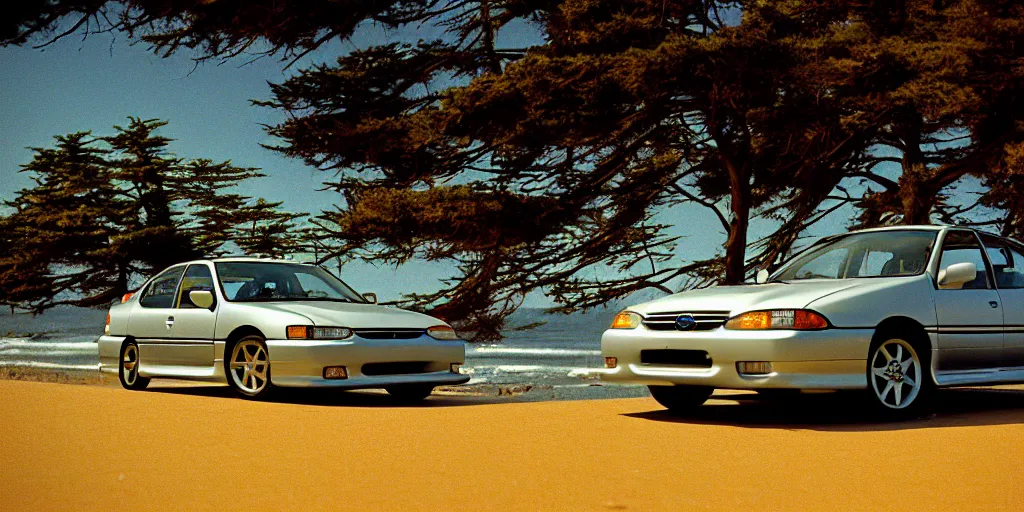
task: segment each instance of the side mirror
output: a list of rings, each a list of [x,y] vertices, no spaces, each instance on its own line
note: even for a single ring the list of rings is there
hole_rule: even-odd
[[[769,277],[770,277],[770,273],[765,269],[760,269],[757,273],[755,277],[756,284],[763,284],[767,282]]]
[[[363,298],[368,302],[372,304],[376,304],[378,303],[378,299],[376,294],[374,293],[363,293]]]
[[[940,271],[938,277],[938,284],[940,289],[961,289],[963,285],[976,279],[977,275],[977,268],[975,264],[968,262],[951,265]]]
[[[193,290],[189,292],[189,299],[196,307],[206,309],[212,309],[214,302],[214,297],[212,291],[202,290]]]

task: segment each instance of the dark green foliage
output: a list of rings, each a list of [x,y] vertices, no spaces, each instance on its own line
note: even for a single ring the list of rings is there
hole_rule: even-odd
[[[1,220],[4,250],[0,255],[0,302],[39,311],[60,304],[103,306],[130,290],[137,280],[174,263],[226,250],[231,243],[247,250],[257,249],[276,256],[297,250],[285,233],[295,227],[290,222],[301,216],[277,211],[276,205],[223,191],[245,179],[261,175],[253,169],[231,167],[230,162],[216,163],[207,160],[183,161],[167,152],[168,139],[154,132],[166,122],[131,118],[127,127],[115,127],[116,135],[97,138],[86,132],[56,137],[56,148],[34,148],[34,159],[21,170],[31,174],[36,186],[19,191],[15,199],[6,203],[14,212]]]
[[[123,0],[117,16],[103,16],[104,3],[77,1],[29,2],[0,28],[8,43],[20,44],[64,15],[135,34],[163,55],[187,47],[200,59],[229,58],[256,44],[288,61],[332,38],[346,38],[363,22],[387,28],[424,27],[432,37],[411,45],[392,44],[363,48],[272,85],[272,99],[256,103],[286,111],[289,120],[269,130],[282,141],[277,150],[335,174],[328,185],[340,193],[338,208],[314,219],[320,231],[304,231],[305,246],[322,260],[355,257],[399,263],[418,258],[455,262],[459,271],[435,293],[408,297],[407,303],[475,328],[481,337],[495,337],[504,317],[535,289],[553,294],[563,312],[605,303],[645,288],[665,290],[741,281],[755,268],[776,265],[809,226],[844,205],[856,208],[857,224],[968,222],[995,225],[1007,235],[1024,233],[1022,153],[1024,6],[1008,0],[785,0],[781,1],[605,0],[489,0],[345,2],[162,2]],[[710,209],[725,235],[721,252],[694,262],[673,262],[675,239],[658,220],[659,211],[693,203]],[[505,27],[534,26],[544,37],[502,48],[499,35]],[[970,175],[987,187],[977,201],[954,197],[955,186]],[[747,226],[757,217],[774,222],[776,233],[751,242]],[[276,216],[252,243],[278,235],[292,219]],[[879,169],[885,163],[900,168],[895,178]],[[211,209],[203,223],[225,225]],[[982,207],[997,218],[977,219]]]

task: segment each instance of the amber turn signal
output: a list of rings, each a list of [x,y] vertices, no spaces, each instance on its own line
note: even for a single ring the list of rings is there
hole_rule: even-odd
[[[286,331],[288,339],[306,339],[311,338],[309,331],[310,331],[310,326],[288,326]]]
[[[771,311],[756,311],[744,313],[728,320],[725,325],[725,329],[740,330],[818,330],[828,328],[829,324],[826,318],[818,313],[808,310],[773,310]]]
[[[612,329],[632,329],[638,327],[642,321],[642,317],[636,313],[628,311],[623,311],[616,315],[611,326]]]

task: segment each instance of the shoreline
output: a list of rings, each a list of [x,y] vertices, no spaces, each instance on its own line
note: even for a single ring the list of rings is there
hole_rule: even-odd
[[[437,386],[432,396],[479,398],[495,398],[511,401],[540,401],[590,399],[632,398],[649,396],[644,386],[607,386],[595,381],[581,380],[580,384],[573,386],[555,386],[524,381],[519,383],[472,383],[456,386]],[[100,372],[98,368],[94,370],[41,367],[15,364],[0,364],[0,381],[17,381],[79,385],[120,387],[117,376]],[[226,387],[227,383],[206,382],[158,378],[153,381],[158,387]],[[322,388],[308,390],[314,393],[330,393],[343,391]],[[289,389],[289,393],[301,393],[305,390]]]

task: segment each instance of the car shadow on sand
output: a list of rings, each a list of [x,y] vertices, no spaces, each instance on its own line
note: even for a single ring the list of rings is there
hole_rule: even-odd
[[[258,402],[337,407],[382,407],[393,408],[397,407],[420,408],[463,406],[510,402],[510,399],[500,399],[496,397],[467,394],[434,394],[420,402],[403,402],[379,390],[356,390],[348,391],[332,389],[277,389],[267,397],[252,401]],[[145,392],[152,392],[236,400],[246,400],[231,388],[225,385],[162,385],[155,382]]]
[[[660,422],[739,426],[737,427],[832,431],[881,431],[972,426],[1024,424],[1024,388],[958,388],[944,389],[937,392],[931,414],[917,419],[889,420],[880,416],[856,392],[801,394],[783,397],[770,397],[754,393],[744,394],[714,395],[708,403],[689,412],[681,414],[660,410],[624,414],[629,417]]]

